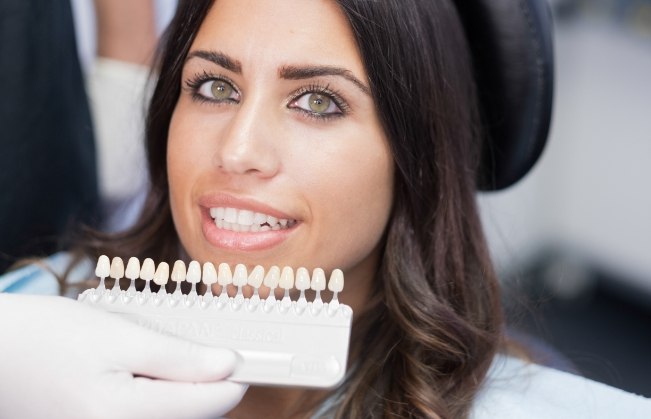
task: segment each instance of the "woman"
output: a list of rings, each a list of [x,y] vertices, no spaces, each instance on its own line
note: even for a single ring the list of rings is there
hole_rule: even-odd
[[[141,218],[132,229],[112,238],[97,235],[84,249],[92,257],[102,254],[172,261],[178,258],[230,263],[337,268],[346,272],[346,289],[340,297],[355,313],[348,378],[333,392],[251,387],[228,417],[467,417],[496,353],[504,348],[498,286],[489,260],[474,200],[481,140],[477,94],[472,75],[469,49],[453,2],[339,1],[272,2],[220,0],[183,2],[168,32],[147,123],[147,147],[152,187]],[[238,214],[236,223],[211,215],[215,207]],[[267,217],[254,228],[245,219],[255,212]],[[237,396],[222,402],[230,408]]]

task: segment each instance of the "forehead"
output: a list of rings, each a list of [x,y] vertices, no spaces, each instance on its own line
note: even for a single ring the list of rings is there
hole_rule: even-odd
[[[352,32],[345,15],[334,0],[216,0],[200,28],[191,49],[217,50],[235,58],[240,61],[245,72],[248,67],[262,68],[266,65],[274,66],[301,63],[334,65],[346,67],[361,78],[365,73]]]

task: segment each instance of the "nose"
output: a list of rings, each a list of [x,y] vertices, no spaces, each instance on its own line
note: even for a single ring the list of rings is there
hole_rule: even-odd
[[[218,142],[218,147],[214,157],[214,163],[220,171],[230,175],[250,175],[265,178],[273,177],[278,171],[280,167],[278,144],[276,138],[278,130],[274,130],[274,117],[268,108],[262,103],[249,102],[240,104],[222,134]]]

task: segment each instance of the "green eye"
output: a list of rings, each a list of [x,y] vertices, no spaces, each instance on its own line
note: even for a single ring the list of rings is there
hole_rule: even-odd
[[[231,98],[234,90],[232,86],[228,82],[221,80],[214,80],[211,85],[211,92],[213,97],[218,100],[225,100]]]
[[[326,113],[329,109],[331,105],[332,101],[329,97],[317,93],[313,93],[309,95],[308,100],[309,107],[311,111],[319,114]]]

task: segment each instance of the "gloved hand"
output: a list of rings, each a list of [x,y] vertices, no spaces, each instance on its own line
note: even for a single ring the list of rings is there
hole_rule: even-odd
[[[241,400],[247,386],[222,380],[232,372],[237,362],[237,356],[230,350],[211,348],[155,333],[119,317],[61,297],[53,297],[0,294],[0,418],[199,418],[220,416],[230,410]]]

